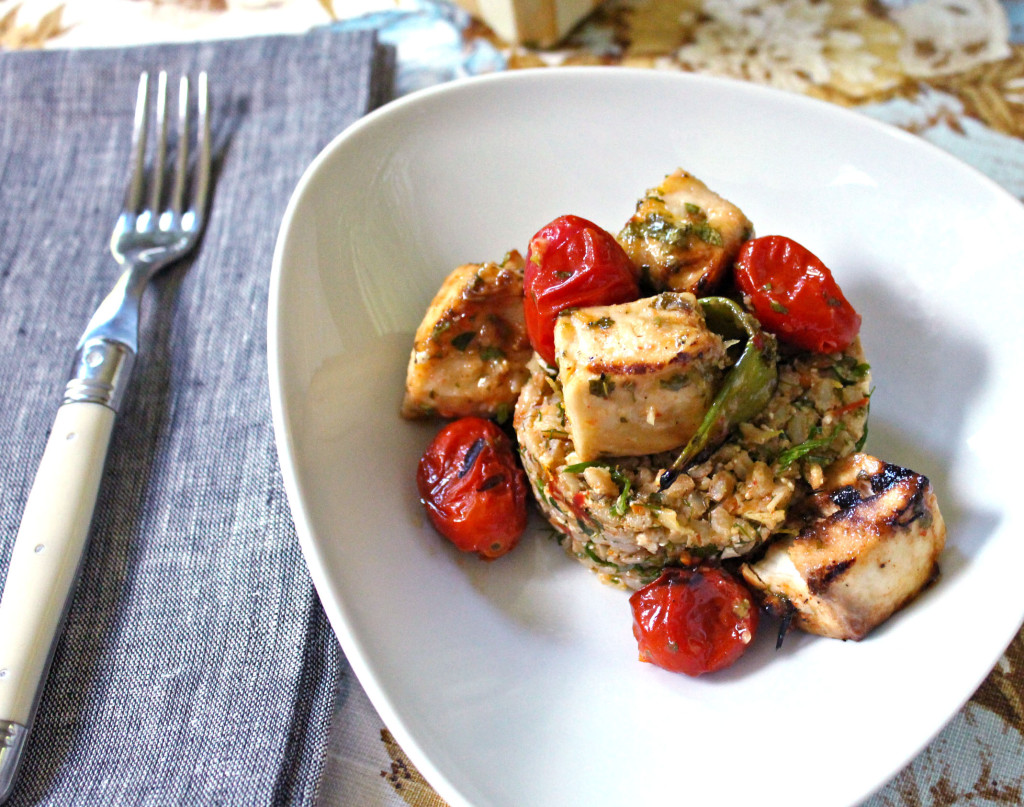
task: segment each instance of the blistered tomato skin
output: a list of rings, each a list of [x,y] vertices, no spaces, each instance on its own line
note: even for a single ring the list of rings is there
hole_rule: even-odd
[[[428,516],[434,527],[462,551],[477,553],[483,559],[494,560],[514,548],[527,523],[527,481],[517,459],[510,439],[494,422],[477,417],[467,417],[448,423],[438,434],[427,448],[418,465],[417,486]]]
[[[578,216],[566,215],[556,219],[537,232],[530,241],[524,279],[524,304],[527,330],[534,349],[549,364],[555,365],[554,326],[558,313],[564,309],[616,304],[636,300],[640,295],[636,271],[630,259],[613,236],[592,222]]]
[[[763,327],[791,345],[805,350],[822,353],[833,353],[847,348],[860,331],[861,318],[844,296],[829,270],[820,259],[800,244],[784,236],[766,236],[748,241],[740,251],[734,270],[737,285],[748,299]]]
[[[630,602],[633,614],[633,631],[638,643],[640,661],[651,663],[670,671],[695,676],[723,669],[733,664],[746,650],[756,633],[759,621],[759,613],[746,587],[722,568],[699,566],[692,568],[666,569],[658,579],[631,595]]]

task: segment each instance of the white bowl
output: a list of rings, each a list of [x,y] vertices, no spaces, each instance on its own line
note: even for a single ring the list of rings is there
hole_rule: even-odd
[[[453,805],[788,804],[851,805],[882,785],[924,746],[980,684],[1024,619],[1024,525],[1015,500],[1019,486],[1022,329],[1019,325],[1024,256],[1024,207],[993,183],[917,138],[830,105],[749,85],[675,73],[584,68],[515,72],[439,87],[388,105],[340,134],[311,165],[296,189],[284,219],[274,260],[269,317],[269,355],[274,422],[288,496],[309,569],[347,657],[384,721],[432,785]],[[863,317],[863,338],[875,381],[868,451],[931,476],[949,527],[942,579],[913,604],[859,644],[791,634],[780,652],[765,632],[735,668],[695,680],[638,663],[626,593],[605,586],[563,555],[538,522],[513,553],[491,564],[460,554],[434,533],[423,517],[414,484],[416,461],[438,425],[408,423],[397,415],[413,331],[443,277],[459,263],[498,259],[560,213],[577,213],[617,232],[646,188],[680,165],[744,209],[761,234],[789,234],[823,258]]]

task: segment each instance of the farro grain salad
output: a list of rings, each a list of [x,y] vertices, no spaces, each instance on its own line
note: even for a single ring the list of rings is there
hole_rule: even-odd
[[[827,637],[860,640],[935,580],[946,529],[928,478],[863,453],[871,396],[870,369],[859,340],[860,318],[821,259],[785,235],[755,237],[753,225],[739,208],[681,169],[644,194],[617,236],[576,215],[559,216],[532,236],[526,258],[513,249],[499,262],[461,265],[446,278],[417,330],[408,368],[402,416],[449,418],[418,464],[417,486],[432,525],[461,549],[491,560],[513,549],[526,525],[530,493],[565,551],[606,581],[628,590],[640,660],[693,676],[730,666],[746,649],[757,631],[761,610],[779,617],[779,642],[792,626]]]

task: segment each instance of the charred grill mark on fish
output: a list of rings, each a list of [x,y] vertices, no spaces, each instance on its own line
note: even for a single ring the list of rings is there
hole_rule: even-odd
[[[853,558],[830,563],[820,569],[815,570],[808,578],[808,587],[813,594],[820,594],[826,591],[833,583],[838,578],[851,568],[856,561]]]
[[[835,462],[826,472],[826,482],[794,519],[797,534],[770,546],[761,560],[743,566],[744,577],[762,596],[766,606],[784,620],[807,631],[842,639],[860,640],[876,626],[916,598],[938,576],[938,557],[945,544],[945,527],[929,479],[908,469],[886,463],[859,453]]]

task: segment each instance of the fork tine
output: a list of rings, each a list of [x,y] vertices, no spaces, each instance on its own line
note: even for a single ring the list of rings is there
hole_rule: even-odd
[[[137,212],[141,203],[144,179],[145,157],[148,123],[148,92],[149,76],[148,72],[143,72],[140,77],[138,88],[134,119],[132,142],[131,172],[125,198],[125,210],[133,213]]]
[[[190,122],[189,103],[189,82],[187,76],[182,76],[179,83],[178,106],[178,135],[174,186],[171,199],[170,208],[175,218],[181,217],[187,175],[189,152],[189,126]]]
[[[157,140],[155,148],[150,193],[149,209],[154,218],[160,215],[166,157],[167,133],[167,104],[168,100],[166,71],[159,71],[157,86],[156,117],[156,130]]]
[[[200,226],[205,211],[210,179],[211,165],[211,137],[209,117],[209,104],[208,77],[206,71],[201,71],[197,79],[197,126],[199,141],[199,148],[197,160],[197,174],[194,186],[193,198],[191,209],[195,216],[195,225]]]

